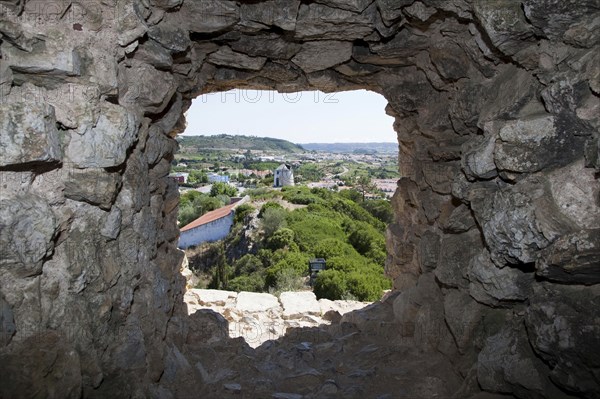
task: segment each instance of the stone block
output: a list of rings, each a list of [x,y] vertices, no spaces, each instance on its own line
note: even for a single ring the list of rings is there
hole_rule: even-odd
[[[281,293],[279,299],[283,308],[283,318],[288,319],[301,318],[304,314],[321,315],[321,309],[314,293],[309,291],[305,292],[285,292]]]
[[[281,307],[278,298],[270,294],[262,293],[240,292],[237,297],[236,304],[236,310],[243,312],[263,312],[269,309],[276,309],[280,310]]]
[[[352,45],[350,42],[330,41],[319,41],[315,42],[308,42],[304,44],[298,54],[291,60],[307,73],[313,72],[326,69],[342,63],[349,60],[352,54]]]
[[[484,250],[476,256],[471,259],[468,270],[469,286],[469,292],[472,297],[481,303],[492,306],[509,306],[514,302],[523,302],[529,297],[531,289],[531,285],[534,279],[533,273],[525,273],[515,268],[508,267],[500,268],[495,265],[490,259],[488,251]]]
[[[70,161],[71,165],[81,168],[106,168],[121,165],[126,159],[127,151],[135,141],[138,127],[135,115],[123,107],[108,103],[102,103],[100,113],[94,125],[82,133],[71,131],[69,143],[66,149],[66,156]]]
[[[48,104],[32,101],[33,102],[0,103],[0,166],[13,166],[36,163],[57,162],[62,161],[62,151],[59,133],[56,127],[56,122],[54,108]]]

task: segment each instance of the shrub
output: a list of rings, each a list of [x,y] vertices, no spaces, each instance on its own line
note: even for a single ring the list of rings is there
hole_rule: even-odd
[[[261,223],[262,228],[266,238],[269,238],[273,233],[281,228],[286,227],[286,219],[287,211],[283,209],[269,208],[264,212]]]
[[[361,206],[376,218],[386,224],[392,223],[393,219],[393,212],[392,207],[390,201],[386,200],[370,200],[361,203]]]
[[[180,227],[182,227],[188,224],[200,216],[198,211],[194,207],[193,205],[188,203],[184,205],[180,205],[178,213],[178,219]]]
[[[357,251],[349,244],[338,239],[332,238],[328,238],[321,241],[314,247],[313,252],[315,257],[320,258],[329,259],[335,257],[350,257],[358,255]]]
[[[267,243],[267,247],[273,250],[282,249],[286,249],[297,250],[298,246],[294,241],[295,236],[294,231],[288,228],[280,228],[268,239]]]
[[[263,200],[276,198],[280,196],[279,192],[278,192],[266,187],[255,188],[257,189],[248,190],[247,189],[246,194],[250,195],[251,198],[256,200],[263,199]]]
[[[258,215],[258,218],[262,218],[263,217],[265,212],[269,209],[284,209],[283,206],[276,202],[268,201],[270,202],[267,202],[263,205],[262,206]]]
[[[278,251],[273,255],[276,257],[280,255],[281,259],[275,262],[275,264],[267,269],[265,277],[266,285],[270,287],[276,287],[283,271],[287,269],[295,272],[293,273],[299,277],[308,274],[308,263],[309,257],[299,252],[282,251]],[[283,273],[289,273],[289,270]]]
[[[362,194],[356,190],[354,189],[347,189],[345,190],[341,190],[339,194],[343,197],[353,201],[357,203],[361,202],[362,198]]]
[[[228,282],[227,289],[238,292],[244,291],[255,292],[262,292],[264,287],[264,280],[262,276],[258,273],[256,274],[239,276],[234,278]]]
[[[241,204],[235,208],[234,221],[234,223],[242,223],[245,221],[246,217],[253,213],[255,210],[255,208],[248,204]]]
[[[342,241],[346,241],[346,234],[342,228],[340,222],[333,218],[314,213],[307,212],[303,209],[292,212],[293,216],[288,219],[288,227],[295,232],[296,241],[302,251],[313,253],[315,248],[321,241],[332,238]]]
[[[365,258],[357,254],[358,255],[352,256],[338,256],[332,257],[326,260],[327,265],[327,269],[331,269],[345,272],[346,273],[359,270],[364,269],[368,263]]]
[[[324,298],[334,300],[342,299],[347,294],[347,286],[346,277],[344,273],[337,270],[326,270],[319,273],[314,284],[314,292],[318,299]]]
[[[358,272],[352,272],[347,275],[347,281],[348,291],[360,301],[375,301],[380,300],[384,290],[390,288],[391,284],[390,280],[389,280],[380,274],[369,273],[365,274]]]
[[[291,187],[283,191],[282,189],[283,198],[292,203],[297,204],[306,205],[323,202],[317,195],[312,194],[310,190],[306,187]]]
[[[369,253],[379,259],[380,257],[380,252],[385,253],[385,238],[381,233],[366,223],[356,222],[346,227],[349,233],[348,238],[349,243],[361,254],[364,255],[370,254]],[[382,260],[385,261],[385,255]]]
[[[298,291],[303,289],[305,285],[301,274],[296,271],[296,270],[288,268],[284,268],[277,272],[275,285],[270,288],[269,291],[270,292],[277,295],[282,292],[291,291]]]
[[[264,267],[262,260],[258,257],[250,254],[246,254],[236,261],[234,262],[234,266],[236,275],[249,275],[262,270]]]

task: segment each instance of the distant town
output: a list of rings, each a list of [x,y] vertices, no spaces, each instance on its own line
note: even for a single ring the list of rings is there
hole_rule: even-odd
[[[275,170],[282,165],[287,165],[293,171],[295,184],[337,190],[352,187],[361,176],[367,176],[372,184],[366,194],[366,198],[376,198],[391,197],[395,191],[398,178],[398,158],[397,143],[318,143],[301,146],[283,140],[245,136],[218,135],[220,136],[182,136],[178,138],[180,148],[173,165],[171,176],[178,181],[182,192],[192,189],[207,193],[212,183],[219,182],[232,184],[241,189],[273,186],[278,187],[274,178]]]

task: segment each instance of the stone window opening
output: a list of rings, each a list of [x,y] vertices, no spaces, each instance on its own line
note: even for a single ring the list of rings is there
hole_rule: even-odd
[[[596,397],[600,383],[597,374],[599,286],[598,127],[598,9],[596,1],[560,2],[547,0],[497,1],[284,0],[242,2],[177,0],[56,2],[0,0],[0,189],[0,397],[148,397],[155,398],[248,396],[253,397],[458,397],[471,399],[497,394],[518,397]],[[185,128],[184,112],[199,95],[234,88],[270,89],[285,92],[319,89],[326,93],[363,88],[381,93],[388,101],[400,149],[400,179],[394,198],[395,221],[388,226],[386,272],[394,281],[394,292],[380,304],[346,319],[333,330],[314,330],[253,350],[226,335],[219,320],[205,313],[187,316],[183,305],[184,280],[178,273],[177,189],[167,176],[176,145],[174,137]]]

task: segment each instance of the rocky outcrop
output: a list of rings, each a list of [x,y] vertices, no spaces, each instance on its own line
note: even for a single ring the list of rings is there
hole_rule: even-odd
[[[599,10],[597,1],[561,2],[547,0],[499,1],[428,0],[322,1],[274,0],[252,2],[179,0],[55,2],[4,0],[0,2],[0,321],[0,372],[0,397],[16,397],[34,392],[47,397],[193,397],[204,388],[209,398],[251,393],[248,383],[231,377],[251,368],[252,350],[222,337],[223,320],[203,311],[188,317],[183,300],[185,283],[178,271],[183,256],[177,250],[177,190],[167,177],[176,143],[172,138],[185,127],[183,114],[197,95],[237,87],[288,91],[368,89],[383,94],[389,103],[385,111],[394,117],[400,147],[399,168],[402,175],[393,202],[396,217],[387,232],[388,258],[386,268],[396,291],[386,302],[345,316],[328,334],[319,350],[307,349],[299,335],[260,353],[261,396],[296,394],[317,397],[364,397],[366,393],[413,397],[484,397],[498,393],[520,397],[598,397],[598,299],[600,135]],[[337,354],[365,360],[361,370],[314,362],[311,357]],[[447,372],[441,373],[392,345],[412,345],[436,358]],[[395,379],[423,382],[405,391],[384,392],[376,389]],[[369,349],[375,337],[391,345],[381,351]],[[299,357],[306,367],[285,378]],[[217,349],[231,354],[213,362]],[[373,373],[375,360],[389,366]]]
[[[211,311],[223,316],[227,322],[228,333],[231,338],[242,337],[249,346],[255,348],[270,340],[276,340],[286,335],[287,331],[296,328],[314,328],[324,325],[329,325],[333,321],[339,321],[345,313],[364,308],[370,304],[354,301],[331,301],[324,299],[317,300],[315,294],[309,291],[305,292],[283,292],[278,297],[267,293],[235,292],[200,289],[191,289],[186,292],[184,299],[190,315],[200,311]]]

